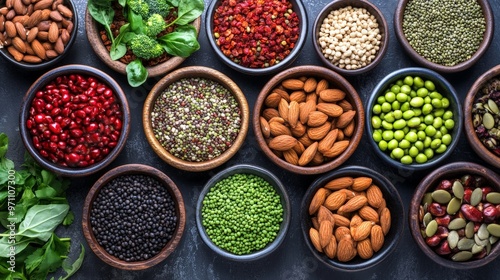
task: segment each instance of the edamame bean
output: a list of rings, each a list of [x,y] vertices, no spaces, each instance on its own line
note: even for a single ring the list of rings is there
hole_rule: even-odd
[[[435,86],[433,82],[430,80],[426,80],[424,83],[425,89],[426,87],[429,91],[433,91],[435,90]]]
[[[448,147],[444,144],[442,144],[436,149],[436,153],[440,154],[445,152],[447,148]]]
[[[410,141],[406,140],[408,139],[403,139],[401,140],[400,141],[398,147],[402,148],[403,149],[407,149],[411,147],[411,145]]]
[[[400,93],[397,94],[396,99],[401,102],[407,101],[406,100],[407,96],[405,96],[411,92],[411,87],[408,85],[405,84],[400,87]],[[401,94],[404,94],[404,99],[402,101],[397,97]]]
[[[372,117],[371,121],[372,125],[373,128],[377,129],[381,127],[382,121],[379,116],[375,116],[377,115],[373,116]]]
[[[404,156],[404,152],[403,149],[402,149],[398,147],[398,148],[393,149],[391,153],[394,158],[399,160],[400,159]]]
[[[440,117],[436,117],[435,119],[434,117],[433,123],[432,125],[437,129],[439,129],[443,124],[442,118]]]
[[[454,128],[454,124],[455,124],[453,119],[447,119],[446,121],[445,119],[444,126],[449,130],[450,130]]]
[[[407,126],[412,127],[418,127],[416,126],[420,125],[421,121],[419,117],[415,117],[411,118],[411,119],[407,121]]]
[[[388,147],[388,143],[386,141],[382,140],[379,143],[378,141],[378,146],[381,151],[386,151]]]
[[[452,136],[449,134],[444,134],[441,139],[442,143],[446,145],[447,146],[449,146],[451,144],[452,140]]]
[[[453,117],[453,112],[449,110],[445,111],[442,117],[445,120],[452,119]]]
[[[404,102],[401,106],[400,110],[404,112],[410,110],[410,106],[409,101],[405,101],[407,102]]]
[[[414,89],[415,88],[420,88],[424,86],[424,82],[422,78],[418,77],[414,77],[413,80]]]
[[[382,134],[378,131],[374,131],[372,135],[373,140],[378,143],[379,142],[382,140]]]
[[[394,139],[390,140],[387,144],[388,144],[387,147],[388,149],[392,151],[394,149],[398,147],[398,141]]]
[[[412,86],[414,82],[414,78],[411,76],[406,76],[403,81],[404,84],[410,86]]]
[[[399,110],[401,106],[399,102],[399,101],[396,100],[392,102],[391,105],[393,110]]]
[[[386,102],[385,102],[381,104],[381,108],[382,112],[386,113],[391,111],[392,107],[390,103]]]
[[[375,104],[373,108],[372,109],[372,113],[376,115],[380,114],[382,112],[381,107],[381,105],[379,104]]]
[[[394,134],[393,131],[389,130],[386,130],[382,132],[382,136],[383,140],[388,141],[392,140],[394,138]]]
[[[404,111],[403,114],[403,118],[406,120],[408,120],[415,116],[415,112],[411,110],[406,110],[408,111]]]
[[[432,159],[434,156],[434,152],[431,148],[427,148],[424,150],[424,154],[427,158],[428,159]]]
[[[382,120],[382,127],[387,130],[392,130],[393,128],[393,127],[392,123],[390,123],[384,120]]]
[[[393,128],[399,130],[404,128],[407,124],[405,120],[403,119],[400,119],[396,120],[393,124]]]
[[[435,98],[431,100],[431,103],[434,108],[441,108],[443,107],[442,102],[440,99],[437,99]]]
[[[424,123],[428,125],[429,125],[433,124],[434,118],[432,115],[426,115],[424,118]]]
[[[392,112],[388,112],[388,113],[384,115],[384,120],[390,123],[393,123],[395,120],[394,116]]]
[[[393,111],[393,115],[396,120],[398,120],[402,118],[403,112],[400,110],[397,109]]]
[[[394,139],[398,140],[396,141],[400,141],[404,138],[405,134],[402,130],[396,130],[394,133]]]
[[[443,97],[441,101],[442,103],[442,108],[446,109],[447,108],[449,107],[450,103],[448,98],[444,97],[444,99]]]
[[[423,151],[424,149],[424,145],[422,141],[418,140],[414,143],[414,147],[416,147],[419,151]]]
[[[424,103],[424,99],[422,97],[418,96],[414,97],[410,100],[410,105],[413,107],[418,107],[416,108],[423,106]]]
[[[442,143],[443,142],[439,139],[436,139],[432,140],[430,147],[433,149],[437,149]]]
[[[383,104],[385,101],[386,103],[386,101],[384,96],[379,96],[377,99],[377,103],[379,104]]]
[[[413,158],[417,156],[419,152],[419,150],[414,146],[413,146],[409,148],[408,155],[409,155]]]
[[[423,131],[421,130],[417,132],[417,134],[418,140],[423,141],[425,139],[426,135],[427,134]]]
[[[420,153],[415,157],[415,161],[418,163],[423,163],[427,162],[428,159],[426,155],[422,153]]]
[[[386,102],[392,103],[392,102],[396,100],[396,93],[399,93],[399,86],[395,85],[391,88],[391,91],[387,92],[384,97],[385,97]]]
[[[431,104],[424,104],[422,108],[422,113],[425,115],[427,115],[431,113],[434,108],[433,107]]]
[[[411,156],[407,155],[406,155],[402,157],[400,161],[401,163],[406,164],[412,164],[413,162],[413,160]]]
[[[427,136],[433,137],[436,133],[437,132],[434,126],[430,125],[426,127],[425,132]]]
[[[416,133],[412,131],[411,131],[406,134],[405,139],[411,142],[411,143],[416,142],[418,138]]]
[[[417,91],[417,96],[420,97],[424,98],[425,97],[429,94],[428,90],[425,88],[419,88]]]

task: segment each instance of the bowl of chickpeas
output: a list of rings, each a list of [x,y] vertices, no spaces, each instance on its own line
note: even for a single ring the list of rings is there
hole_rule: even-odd
[[[456,92],[452,85],[441,75],[429,69],[414,67],[416,68],[405,68],[392,72],[380,81],[373,90],[366,105],[366,127],[367,133],[371,139],[370,143],[374,151],[385,161],[397,168],[416,170],[422,170],[435,166],[449,156],[458,142],[463,125],[461,106]]]

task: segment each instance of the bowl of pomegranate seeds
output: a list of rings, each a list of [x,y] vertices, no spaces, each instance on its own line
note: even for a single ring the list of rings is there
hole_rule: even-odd
[[[98,69],[88,66],[75,64],[58,67],[47,72],[37,79],[28,90],[23,100],[20,118],[20,129],[23,142],[30,155],[43,167],[61,175],[71,177],[85,176],[97,172],[113,161],[124,147],[130,128],[130,114],[127,99],[119,84],[106,74]]]

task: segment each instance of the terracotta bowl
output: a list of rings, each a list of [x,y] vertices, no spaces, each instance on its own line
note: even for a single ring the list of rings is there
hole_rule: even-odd
[[[193,66],[178,69],[162,78],[151,90],[145,101],[143,111],[143,125],[147,140],[157,155],[163,160],[169,164],[179,169],[196,172],[205,171],[220,166],[234,156],[243,144],[248,131],[249,120],[250,116],[248,104],[245,95],[234,81],[219,71],[207,67],[199,66]],[[234,96],[239,105],[241,112],[241,125],[238,135],[230,147],[218,156],[210,160],[198,162],[184,160],[175,156],[166,150],[158,140],[155,135],[151,123],[151,113],[158,97],[170,84],[181,79],[188,78],[196,78],[194,77],[205,78],[217,82],[230,91]]]
[[[413,238],[424,254],[435,262],[443,266],[453,269],[471,269],[481,267],[494,260],[500,255],[500,246],[496,243],[492,244],[490,253],[481,259],[477,259],[473,258],[467,261],[455,261],[437,254],[426,242],[421,232],[420,222],[420,218],[425,212],[421,204],[425,194],[434,191],[441,181],[446,179],[449,180],[462,178],[462,176],[469,175],[479,177],[483,177],[486,181],[486,185],[492,188],[492,191],[500,192],[500,177],[492,171],[478,164],[467,162],[456,162],[441,166],[428,174],[424,178],[418,185],[412,197],[408,215],[410,230]],[[498,217],[495,222],[498,223]]]
[[[70,177],[81,177],[86,176],[101,170],[114,161],[124,147],[130,130],[130,113],[127,98],[119,84],[110,76],[98,69],[88,66],[75,64],[62,66],[51,70],[39,77],[30,87],[27,91],[24,97],[21,109],[19,126],[22,140],[28,152],[35,160],[41,166],[58,174]],[[116,142],[116,146],[101,160],[85,167],[71,167],[62,165],[54,162],[48,158],[43,156],[33,143],[33,138],[27,125],[30,113],[30,108],[37,92],[53,81],[58,77],[73,74],[79,74],[85,76],[94,78],[106,85],[113,91],[117,103],[119,104],[122,111],[122,117],[121,132],[119,137]],[[64,133],[69,134],[71,130],[69,125],[62,128]],[[104,124],[103,121],[95,120],[96,124]],[[62,114],[52,116],[52,117],[63,116]],[[77,110],[72,110],[73,115]],[[82,151],[82,155],[90,153],[86,153]],[[94,148],[99,146],[92,145]]]
[[[271,161],[280,167],[288,171],[299,174],[320,174],[335,169],[347,161],[357,148],[362,137],[364,126],[364,111],[361,99],[353,86],[345,79],[334,71],[320,66],[307,65],[305,66],[299,66],[287,69],[274,76],[267,82],[261,90],[258,96],[254,107],[252,123],[257,142],[260,148]],[[280,86],[281,82],[290,78],[299,78],[301,77],[313,77],[319,80],[324,79],[328,81],[330,88],[334,88],[342,90],[345,94],[345,98],[352,106],[356,113],[353,119],[355,124],[355,128],[350,138],[350,142],[347,148],[339,155],[318,165],[306,165],[302,166],[290,163],[269,148],[268,143],[269,139],[264,136],[261,126],[261,118],[266,108],[266,99],[276,87]]]
[[[293,6],[293,11],[297,14],[299,21],[299,36],[294,47],[288,56],[280,62],[272,66],[263,68],[254,68],[242,66],[226,56],[221,50],[216,41],[217,41],[213,34],[214,27],[213,18],[217,8],[221,5],[222,0],[214,0],[209,4],[206,16],[206,23],[205,27],[208,41],[213,50],[219,59],[224,63],[233,69],[242,73],[250,75],[266,75],[276,73],[284,69],[294,62],[299,56],[306,41],[308,21],[306,10],[302,1],[294,0],[288,0]]]
[[[94,20],[86,8],[85,17],[85,25],[87,38],[92,48],[98,57],[109,67],[115,71],[124,75],[126,75],[126,66],[128,65],[116,60],[112,60],[107,49],[102,42],[100,35],[100,28],[99,23]],[[180,65],[186,58],[178,57],[171,57],[170,59],[160,64],[146,68],[148,72],[148,77],[154,77],[161,76],[171,71]],[[196,29],[198,33],[201,25],[201,16],[191,23]]]
[[[186,220],[185,208],[183,198],[181,193],[175,184],[169,177],[159,170],[149,166],[140,164],[128,164],[114,168],[106,173],[95,182],[88,193],[84,202],[83,210],[82,225],[84,236],[90,248],[99,259],[111,266],[124,270],[143,270],[152,267],[165,260],[177,247],[182,237],[184,231]],[[175,204],[175,208],[177,219],[177,225],[172,237],[158,254],[146,260],[140,261],[128,262],[120,259],[108,253],[98,242],[94,234],[90,219],[93,204],[101,189],[114,179],[126,175],[132,175],[132,174],[149,176],[161,182],[172,198]]]
[[[476,153],[479,156],[485,161],[500,170],[500,157],[494,154],[491,150],[487,149],[483,143],[479,139],[475,131],[472,118],[472,109],[478,94],[483,86],[491,79],[496,77],[500,77],[500,64],[490,69],[480,76],[474,83],[469,90],[466,96],[464,103],[464,126],[465,134],[472,148]],[[500,141],[498,141],[499,146],[500,145]]]
[[[343,75],[358,75],[370,71],[378,65],[386,53],[389,41],[389,31],[387,22],[381,11],[377,7],[377,6],[367,1],[343,0],[334,1],[326,5],[316,17],[313,28],[314,33],[313,40],[313,45],[316,52],[325,66]],[[354,8],[365,8],[370,14],[374,16],[377,21],[381,37],[379,49],[375,55],[376,57],[367,65],[361,68],[350,70],[337,66],[329,59],[324,55],[318,41],[322,23],[331,11],[337,10],[351,5]]]
[[[8,62],[18,68],[23,70],[34,71],[46,69],[50,67],[53,67],[61,62],[65,56],[69,53],[76,39],[78,32],[78,25],[79,21],[78,19],[76,7],[72,0],[64,0],[64,5],[71,10],[73,14],[71,22],[73,23],[72,32],[71,30],[69,39],[66,44],[62,53],[55,57],[51,59],[47,59],[37,63],[33,63],[27,62],[23,60],[17,61],[7,50],[7,48],[0,48],[0,55],[4,57]],[[5,6],[5,1],[0,1],[0,8]]]
[[[277,177],[267,170],[257,166],[242,164],[232,166],[214,175],[205,185],[201,192],[196,205],[196,224],[200,235],[205,244],[218,255],[233,261],[253,261],[264,258],[279,248],[279,247],[286,237],[287,232],[290,224],[291,216],[291,204],[286,189]],[[203,219],[202,215],[203,201],[212,187],[220,181],[234,174],[250,174],[258,176],[262,178],[272,185],[280,197],[280,199],[283,209],[283,220],[280,226],[280,228],[274,240],[266,245],[263,249],[248,254],[238,255],[221,248],[212,241],[206,231],[203,225]]]
[[[453,73],[462,71],[469,68],[477,62],[484,54],[488,48],[493,38],[494,28],[494,19],[492,10],[488,0],[479,0],[477,1],[480,5],[485,18],[486,28],[483,41],[479,46],[476,52],[467,60],[452,66],[447,66],[435,63],[428,60],[415,51],[410,45],[404,34],[402,26],[405,8],[409,0],[403,0],[398,2],[394,17],[394,30],[398,40],[405,51],[415,62],[424,67],[443,73]]]
[[[404,231],[404,209],[402,200],[397,190],[387,178],[380,174],[368,168],[360,166],[348,166],[328,173],[315,180],[308,188],[302,200],[301,206],[300,221],[304,240],[314,257],[329,268],[342,271],[361,271],[375,266],[379,264],[385,259],[396,249]],[[386,206],[389,210],[391,219],[390,228],[384,237],[384,241],[383,246],[368,259],[363,259],[359,255],[347,262],[342,262],[336,257],[332,259],[322,252],[318,252],[315,248],[310,237],[310,228],[314,227],[309,210],[310,205],[315,195],[319,189],[324,187],[331,181],[343,177],[349,177],[353,178],[364,177],[368,177],[372,178],[371,184],[378,186],[386,202]],[[334,232],[339,227],[336,223],[334,226]],[[383,205],[378,208],[371,208],[375,209],[383,208]],[[332,189],[331,193],[335,192]],[[334,209],[333,213],[337,212]],[[354,215],[352,211],[351,216]]]

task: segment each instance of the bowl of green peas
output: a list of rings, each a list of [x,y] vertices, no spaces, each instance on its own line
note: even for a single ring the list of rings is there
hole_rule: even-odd
[[[257,166],[244,164],[238,164],[230,167],[214,175],[206,184],[201,192],[197,202],[196,211],[196,222],[199,234],[206,245],[217,254],[231,260],[238,261],[251,261],[263,258],[276,250],[284,240],[290,223],[291,215],[290,201],[287,193],[283,185],[277,177],[267,170]]]
[[[367,133],[371,138],[370,142],[373,149],[381,158],[396,168],[411,170],[422,170],[435,166],[451,154],[458,141],[463,126],[461,106],[456,92],[452,85],[443,77],[434,71],[424,68],[415,67],[397,70],[389,74],[379,82],[372,92],[366,105],[366,124]]]

